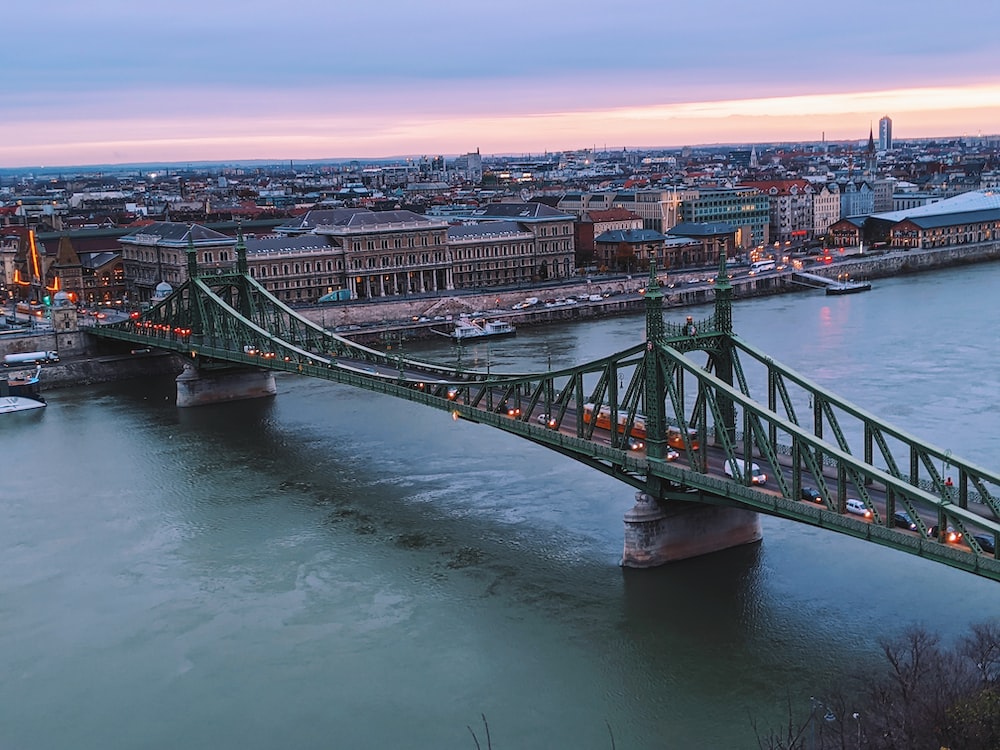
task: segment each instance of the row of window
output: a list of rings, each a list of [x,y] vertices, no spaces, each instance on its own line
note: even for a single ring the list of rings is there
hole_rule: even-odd
[[[312,273],[312,263],[306,262],[302,264],[296,263],[290,265],[286,263],[281,266],[275,265],[270,266],[270,274],[266,265],[256,266],[252,264],[249,268],[251,276],[261,278],[283,276],[306,274]],[[342,258],[335,261],[325,260],[325,270],[328,272],[344,270]],[[315,265],[315,271],[320,273],[323,269],[321,262],[317,261]]]
[[[538,236],[543,237],[550,236],[550,229],[551,231],[551,236],[557,236],[561,229],[561,234],[566,235],[570,234],[572,232],[570,223],[559,227],[544,227],[546,226],[539,227]]]
[[[390,249],[390,241],[386,238],[377,241],[370,239],[366,241],[353,241],[353,250],[359,253],[362,249],[362,244],[368,251],[379,249]],[[397,237],[392,240],[392,247],[395,249],[400,249],[404,247],[412,248],[417,246],[416,237],[406,237],[404,242],[404,238]],[[421,236],[419,245],[425,247],[429,245],[429,238],[426,236]],[[442,244],[446,242],[445,238],[435,236],[432,241]]]
[[[401,268],[412,267],[418,264],[417,255],[411,254],[404,260],[404,256],[370,256],[366,258],[351,258],[350,265],[351,270],[358,270],[363,267],[370,268],[380,267],[385,268],[394,267]],[[431,263],[441,264],[447,261],[443,252],[436,252],[432,254],[423,252],[419,257],[419,264],[424,265]]]
[[[488,258],[498,256],[496,255],[505,256],[512,254],[523,254],[527,252],[527,246],[523,243],[516,246],[492,246],[488,248],[479,247],[456,249],[452,251],[453,258],[456,260],[478,258]]]

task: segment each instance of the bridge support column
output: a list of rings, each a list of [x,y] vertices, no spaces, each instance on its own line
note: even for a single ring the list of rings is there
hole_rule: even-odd
[[[244,369],[210,372],[201,372],[191,365],[186,364],[182,373],[177,378],[177,407],[192,407],[224,402],[273,396],[277,393],[273,372],[266,370],[250,370]]]
[[[651,495],[638,491],[635,506],[624,515],[625,531],[624,551],[621,563],[622,567],[639,568],[655,567],[670,562],[707,554],[732,547],[761,541],[762,535],[759,515],[755,512],[738,508],[673,501],[661,506]]]

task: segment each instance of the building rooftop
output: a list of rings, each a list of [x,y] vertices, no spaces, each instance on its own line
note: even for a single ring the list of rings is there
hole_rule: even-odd
[[[975,190],[929,204],[908,209],[878,214],[873,214],[873,218],[894,223],[906,219],[911,219],[948,214],[965,213],[1000,208],[1000,192],[992,190]]]
[[[665,239],[666,236],[654,230],[646,229],[634,229],[622,230],[609,230],[596,237],[594,241],[602,244],[623,242],[629,244],[648,242],[657,242]]]
[[[668,230],[667,235],[696,238],[709,237],[724,235],[731,235],[736,232],[736,228],[731,224],[724,222],[683,222]]]

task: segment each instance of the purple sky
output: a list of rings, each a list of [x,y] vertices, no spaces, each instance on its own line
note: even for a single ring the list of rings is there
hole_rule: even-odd
[[[52,0],[42,5],[21,2],[5,6],[0,166],[265,158],[294,159],[466,153],[525,153],[600,146],[675,146],[699,143],[866,138],[871,123],[888,112],[898,138],[1000,132],[1000,44],[992,30],[1000,26],[1000,2],[967,0],[946,19],[917,2],[844,0],[834,5],[785,0],[755,3],[703,0],[695,4],[640,0],[622,4],[511,0],[502,3],[394,0],[369,3],[305,0],[285,5],[255,0],[174,0],[166,4],[95,0]]]

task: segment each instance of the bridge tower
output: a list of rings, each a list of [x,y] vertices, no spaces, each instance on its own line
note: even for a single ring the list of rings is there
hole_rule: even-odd
[[[622,567],[646,568],[760,541],[762,534],[758,513],[746,509],[682,500],[684,488],[672,486],[656,476],[649,476],[645,490],[636,493],[636,503],[624,516],[625,531],[624,550],[621,562]],[[646,295],[646,322],[647,344],[645,374],[646,444],[648,461],[664,461],[667,424],[665,401],[666,386],[663,367],[659,365],[658,350],[669,345],[664,334],[663,295],[655,274],[655,265],[651,263]],[[711,333],[716,376],[731,386],[734,372],[732,348],[732,293],[724,248],[720,254],[719,270],[715,283],[715,304],[714,329]],[[735,409],[731,399],[719,397],[723,425],[717,425],[716,440],[720,428],[735,436]]]
[[[720,250],[719,268],[715,283],[715,316],[718,346],[714,354],[715,376],[732,387],[734,371],[733,362],[732,331],[732,304],[733,290],[727,268],[725,247]],[[735,439],[736,430],[734,405],[732,400],[720,395],[719,406],[722,417],[722,425],[731,440]],[[721,442],[720,431],[717,426],[716,441]]]
[[[273,371],[264,369],[230,365],[220,366],[208,366],[193,355],[191,360],[186,361],[182,372],[176,379],[177,407],[191,407],[231,401],[274,396],[277,391]],[[190,308],[192,336],[200,340],[204,333],[204,323],[202,319],[200,305],[191,291]],[[189,231],[187,253],[187,267],[189,283],[194,283],[199,276],[197,253],[192,236]],[[237,269],[242,278],[247,272],[246,249],[241,227],[238,231],[237,251]],[[245,316],[249,317],[249,300],[245,282],[241,287],[237,302],[238,310]]]
[[[664,340],[663,295],[656,274],[655,261],[650,261],[650,273],[645,295],[646,333],[646,343],[645,390],[644,395],[645,407],[647,456],[654,459],[663,460],[666,452],[667,436],[666,438],[667,424],[664,396],[666,389],[663,372],[657,365],[657,348]],[[648,488],[654,496],[659,494],[658,485]],[[659,481],[656,477],[650,481]]]

